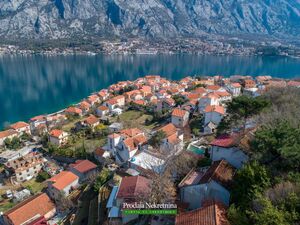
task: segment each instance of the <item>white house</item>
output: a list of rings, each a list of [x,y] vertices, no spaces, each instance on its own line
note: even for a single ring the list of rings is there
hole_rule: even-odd
[[[213,161],[217,161],[223,159],[227,161],[233,166],[238,169],[242,167],[244,163],[248,161],[248,156],[239,148],[237,146],[239,139],[236,135],[223,135],[213,140],[215,141],[211,142],[210,156],[212,160]]]
[[[47,190],[51,198],[56,199],[60,198],[61,196],[61,194],[65,196],[68,196],[72,191],[78,187],[79,183],[79,177],[73,173],[69,171],[61,171],[60,173],[47,180],[48,186]]]
[[[10,125],[10,128],[16,131],[21,135],[26,133],[27,134],[31,135],[30,125],[29,124],[22,121],[15,123]]]
[[[1,131],[0,134],[0,146],[4,144],[5,139],[9,138],[10,139],[11,139],[18,136],[18,132],[12,129],[7,129],[9,130]]]
[[[213,93],[210,93],[204,96],[205,97],[200,98],[199,105],[199,110],[200,112],[204,112],[205,108],[208,106],[219,105],[219,96],[217,94]]]
[[[241,93],[241,85],[238,83],[229,83],[226,87],[227,90],[235,97],[239,96]]]
[[[177,108],[175,108],[172,113],[171,120],[172,124],[173,124],[177,127],[184,127],[188,124],[189,120],[189,113],[188,111]]]
[[[163,150],[167,152],[170,152],[177,153],[181,151],[183,147],[183,134],[179,132],[175,126],[171,123],[169,123],[158,130],[158,131],[162,131],[164,132],[166,136],[162,141],[161,145],[160,146],[161,150]]]
[[[97,165],[92,162],[88,160],[76,160],[76,162],[72,164],[70,164],[69,169],[72,172],[79,177],[79,181],[82,182],[87,180],[95,176],[97,172],[96,167],[97,169]]]
[[[225,111],[224,107],[214,105],[216,106],[207,106],[205,109],[205,120],[204,122],[205,126],[209,123],[211,122],[217,125],[220,123],[225,113]]]
[[[209,169],[204,173],[197,174],[197,180],[190,185],[186,185],[180,188],[180,197],[181,201],[189,204],[189,209],[192,210],[202,207],[204,202],[211,201],[215,201],[222,202],[224,205],[229,206],[230,197],[230,193],[229,189],[235,173],[235,169],[229,163],[224,160],[220,160],[222,161],[217,161],[213,163]]]
[[[109,108],[107,106],[101,105],[103,106],[99,106],[96,111],[97,116],[101,117],[107,115],[109,112]]]
[[[60,146],[66,144],[68,140],[69,135],[68,133],[61,130],[55,129],[53,130],[49,133],[49,141],[54,144],[58,146]]]

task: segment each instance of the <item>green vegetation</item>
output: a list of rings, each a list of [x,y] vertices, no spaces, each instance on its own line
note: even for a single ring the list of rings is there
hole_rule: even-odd
[[[227,112],[229,113],[231,117],[231,121],[233,120],[237,121],[241,121],[244,131],[245,129],[247,120],[255,115],[259,114],[262,110],[270,105],[270,102],[263,97],[258,97],[254,98],[242,95],[233,99],[232,101],[228,103],[227,108]]]
[[[41,183],[42,182],[50,178],[50,176],[47,172],[43,171],[41,171],[36,178],[36,181]]]
[[[20,148],[22,147],[22,143],[20,138],[16,137],[12,137],[14,138],[6,138],[4,141],[4,145],[5,143],[6,148],[12,149],[16,149],[15,150]]]
[[[176,94],[178,95],[173,95],[172,98],[174,99],[176,106],[180,106],[187,102],[187,98],[186,100],[183,96]]]
[[[190,128],[192,132],[195,136],[199,136],[201,131],[204,118],[202,114],[201,114],[199,115],[198,115],[194,117],[190,120]]]
[[[157,124],[153,121],[153,116],[148,114],[143,113],[145,112],[134,110],[130,110],[123,112],[119,117],[119,121],[121,121],[125,129],[126,128],[130,128],[137,127],[137,128],[150,130],[154,128]]]
[[[94,190],[98,192],[101,186],[102,187],[109,179],[113,178],[110,176],[112,175],[110,171],[107,168],[103,168],[103,169],[97,177],[95,182],[94,185]]]
[[[270,107],[265,107],[261,104],[258,105],[256,113],[250,115],[257,115],[259,110],[260,114],[256,118],[259,126],[250,145],[252,153],[251,162],[238,171],[235,177],[232,192],[232,204],[228,211],[228,217],[232,224],[241,225],[248,225],[252,224],[263,225],[292,225],[299,224],[300,218],[300,165],[299,161],[300,157],[300,117],[299,113],[300,105],[300,89],[285,88],[283,89],[272,89],[263,96],[264,101],[271,102],[273,104],[266,104]],[[239,117],[231,117],[235,119],[248,117],[246,113],[242,112]]]

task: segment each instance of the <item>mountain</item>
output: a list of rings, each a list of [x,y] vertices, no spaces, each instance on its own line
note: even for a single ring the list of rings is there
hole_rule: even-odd
[[[187,37],[198,37],[206,34],[229,35],[263,35],[281,38],[300,38],[300,0],[174,0],[0,0],[0,37],[8,39],[14,38],[37,39],[100,37],[107,39],[115,37],[135,37],[158,38]]]

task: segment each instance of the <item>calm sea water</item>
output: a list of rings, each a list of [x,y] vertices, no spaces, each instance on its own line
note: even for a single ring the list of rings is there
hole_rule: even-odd
[[[120,55],[110,56],[99,55],[97,56],[6,56],[0,57],[0,127],[6,126],[10,123],[20,120],[26,120],[33,116],[45,113],[49,113],[57,111],[73,103],[77,102],[91,93],[106,87],[113,83],[123,80],[133,80],[138,77],[150,74],[159,74],[170,79],[177,80],[188,75],[214,75],[218,74],[226,76],[236,74],[257,76],[258,75],[271,75],[276,77],[293,78],[300,76],[300,60],[296,59],[276,57],[248,57],[226,56],[207,56],[185,55],[163,55],[157,56],[153,55],[121,56]]]

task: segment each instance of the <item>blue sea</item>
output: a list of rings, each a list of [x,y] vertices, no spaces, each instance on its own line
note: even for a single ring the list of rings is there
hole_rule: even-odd
[[[180,54],[176,55],[107,55],[85,56],[81,55],[63,56],[44,56],[40,55],[28,56],[0,56],[0,127],[6,126],[10,123],[22,120],[26,121],[33,116],[41,114],[55,112],[79,101],[93,92],[107,87],[111,84],[124,80],[133,80],[139,77],[149,74],[157,74],[167,78],[177,80],[186,76],[201,75],[220,75],[227,76],[239,74],[240,75],[272,75],[273,77],[290,78],[295,78],[300,77],[300,59],[296,59],[283,57],[263,57],[253,56],[249,57],[233,56],[202,56],[187,54]]]

